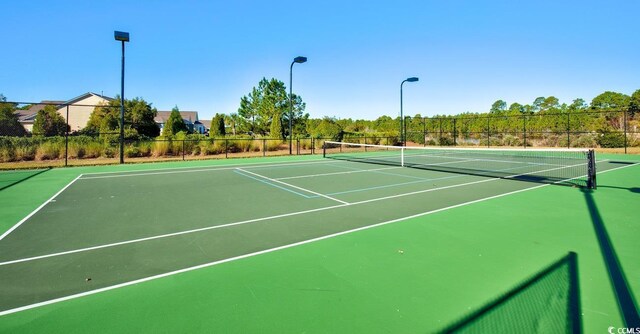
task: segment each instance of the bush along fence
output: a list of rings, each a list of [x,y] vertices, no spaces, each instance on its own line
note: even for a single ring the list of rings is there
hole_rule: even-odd
[[[119,162],[119,137],[113,133],[100,136],[86,136],[20,137],[0,136],[0,168],[56,166],[115,163]],[[172,160],[188,160],[245,157],[257,157],[289,155],[289,144],[288,140],[269,138],[234,138],[230,137],[210,138],[203,135],[188,135],[181,138],[129,138],[124,140],[124,157],[126,162],[134,162]],[[292,155],[301,155],[322,154],[322,147],[325,140],[335,140],[339,138],[297,138],[292,140]],[[345,141],[370,144],[399,145],[399,137],[359,137],[341,137]]]
[[[638,116],[622,111],[579,111],[581,112],[523,114],[511,115],[469,115],[457,117],[405,118],[406,141],[424,145],[457,146],[479,146],[483,147],[502,146],[538,147],[564,147],[623,148],[627,154],[627,147],[640,147],[640,120]]]
[[[471,114],[455,117],[405,118],[405,145],[471,146],[484,147],[502,146],[523,147],[575,147],[618,148],[627,153],[627,147],[640,147],[640,116],[629,112],[583,110],[578,112],[521,114]],[[80,132],[69,133],[69,126],[56,136],[24,133],[19,135],[0,130],[0,169],[26,168],[113,163],[119,163],[120,142],[119,131],[96,133]],[[125,127],[125,138],[122,144],[125,162],[137,162],[171,160],[183,160],[290,155],[288,139],[249,136],[243,135],[212,138],[204,135],[180,133],[174,136],[150,138]],[[370,144],[402,145],[403,141],[399,134],[400,123],[398,118],[398,131],[378,134],[372,133],[351,133],[341,132],[336,135],[293,138],[292,143],[292,155],[321,154],[324,141],[329,140]]]

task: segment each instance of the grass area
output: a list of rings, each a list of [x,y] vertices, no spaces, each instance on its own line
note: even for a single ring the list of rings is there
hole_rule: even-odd
[[[204,268],[30,310],[0,317],[0,332],[204,332],[271,333],[294,332],[320,333],[333,332],[379,332],[408,333],[435,331],[491,300],[570,251],[578,252],[584,327],[586,332],[602,333],[610,326],[623,327],[584,194],[577,188],[547,186],[336,237]],[[640,165],[598,175],[599,188],[592,194],[636,299],[640,290],[639,248],[637,241],[640,231],[633,223],[638,214],[634,206],[640,186]],[[0,200],[17,204],[0,214],[4,231],[80,173],[131,170],[151,170],[169,167],[187,167],[235,164],[239,160],[225,160],[56,169],[0,192]],[[640,160],[638,156],[603,155],[599,158]],[[325,224],[338,223],[335,215],[323,220]],[[290,157],[266,159],[270,162],[290,161]],[[302,157],[308,162],[317,157]],[[262,161],[249,159],[241,163]],[[459,191],[451,196],[463,196]],[[342,217],[346,221],[356,216]]]

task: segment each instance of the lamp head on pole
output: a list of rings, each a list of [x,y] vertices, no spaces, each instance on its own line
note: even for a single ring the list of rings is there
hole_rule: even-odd
[[[295,57],[294,60],[295,63],[305,63],[307,61],[307,57],[299,56],[297,57]]]
[[[419,81],[419,78],[417,77],[409,77],[411,78],[407,78],[406,81],[411,82],[415,82]]]
[[[124,42],[129,42],[129,34],[128,32],[114,31],[114,36],[115,40],[121,41]]]

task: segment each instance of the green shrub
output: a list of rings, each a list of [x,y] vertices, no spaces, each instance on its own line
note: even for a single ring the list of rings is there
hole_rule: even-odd
[[[85,146],[77,142],[69,142],[68,147],[68,158],[72,158],[70,159],[76,158],[80,159],[84,157],[86,154]]]
[[[168,155],[171,151],[171,143],[169,140],[163,139],[159,139],[154,142],[152,151],[152,155],[156,157],[159,157]]]
[[[129,145],[125,147],[124,152],[125,157],[130,158],[132,158],[140,156],[140,151],[138,147],[131,145]]]
[[[104,147],[102,143],[97,141],[93,141],[86,144],[85,147],[84,158],[97,158],[103,155]]]
[[[595,135],[591,134],[583,134],[572,140],[571,145],[573,147],[580,147],[585,148],[594,147],[597,145],[595,137]]]
[[[103,156],[107,158],[114,158],[118,152],[117,150],[111,147],[105,147],[103,151]]]
[[[194,155],[201,155],[201,146],[198,144],[196,144],[191,151],[191,154]]]
[[[504,145],[507,146],[522,146],[523,144],[522,140],[519,137],[511,135],[505,135],[502,140]]]
[[[64,158],[64,143],[60,143],[59,141],[55,140],[45,141],[40,144],[36,150],[35,159],[40,161],[45,160],[52,160],[60,158]]]
[[[266,140],[266,150],[270,152],[276,151],[279,150],[283,142],[280,140]]]
[[[600,132],[596,138],[596,141],[599,146],[603,148],[615,148],[624,147],[624,140],[625,142],[624,134],[620,132]]]

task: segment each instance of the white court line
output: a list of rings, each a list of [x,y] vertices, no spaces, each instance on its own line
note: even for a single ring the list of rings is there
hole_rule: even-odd
[[[404,167],[398,166],[393,167],[389,167],[372,169],[359,169],[348,171],[340,172],[336,172],[316,174],[305,175],[293,176],[289,177],[275,178],[275,180],[288,180],[293,179],[308,178],[326,176],[346,174],[360,173],[365,172],[371,172],[384,170],[395,169],[400,169]],[[398,176],[404,176],[399,174],[398,174]]]
[[[493,199],[507,196],[544,187],[551,184],[545,184],[523,189],[479,199],[417,214],[362,227],[340,232],[281,246],[212,262],[173,271],[140,279],[98,289],[49,300],[3,311],[0,311],[0,316],[11,314],[61,302],[120,288],[153,280],[192,271],[247,258],[315,242],[360,231],[374,228],[394,223],[424,216]],[[638,165],[639,164],[632,164],[604,171],[600,173],[605,173],[616,170]],[[338,205],[337,207],[341,207],[344,205]]]
[[[84,174],[80,174],[74,179],[56,193],[50,198],[43,203],[29,214],[21,220],[0,236],[0,240],[1,240],[21,225],[40,210],[47,204],[57,197],[57,196],[70,186],[82,176]]]
[[[501,180],[503,178],[489,178],[480,180],[464,183],[445,186],[405,193],[376,198],[355,202],[332,206],[313,209],[278,215],[219,225],[177,232],[161,235],[130,240],[109,244],[105,244],[96,246],[55,253],[14,260],[4,262],[0,262],[0,266],[23,262],[77,253],[128,244],[164,238],[222,228],[235,226],[262,221],[298,215],[315,212],[333,209],[347,206],[351,206],[402,197],[420,194],[470,185]],[[533,174],[528,173],[523,175]]]
[[[366,200],[349,204],[343,204],[326,207],[295,212],[253,219],[232,223],[206,227],[195,229],[142,238],[95,246],[67,251],[25,258],[3,262],[0,262],[0,266],[60,256],[112,247],[129,244],[170,237],[206,231],[216,229],[236,226],[263,221],[305,214],[315,212],[323,211],[337,208],[362,204],[394,198],[447,189],[480,183],[501,180],[498,178],[490,178],[461,184],[457,184],[402,194],[394,195]]]
[[[255,173],[245,170],[241,168],[235,168],[238,170],[251,175],[264,179],[269,181],[278,183],[286,186],[289,187],[300,190],[319,196],[338,202],[347,205],[351,204],[350,203],[345,201],[340,200],[330,196],[313,191],[300,187],[287,183],[271,178]]]
[[[247,164],[238,164],[219,166],[212,168],[181,170],[183,168],[177,168],[169,170],[158,169],[158,171],[154,172],[134,171],[138,173],[134,174],[107,175],[91,176],[87,177],[87,175],[93,175],[100,174],[102,173],[90,174],[83,174],[86,176],[79,180],[85,180],[109,178],[129,177],[138,176],[159,175],[198,172],[207,172],[229,170],[237,169],[239,166],[247,168],[282,167],[291,166],[295,166],[313,164],[331,164],[336,162],[322,160],[320,161],[292,163],[268,164],[251,164],[247,167]],[[105,172],[108,173],[122,173],[120,172]]]

